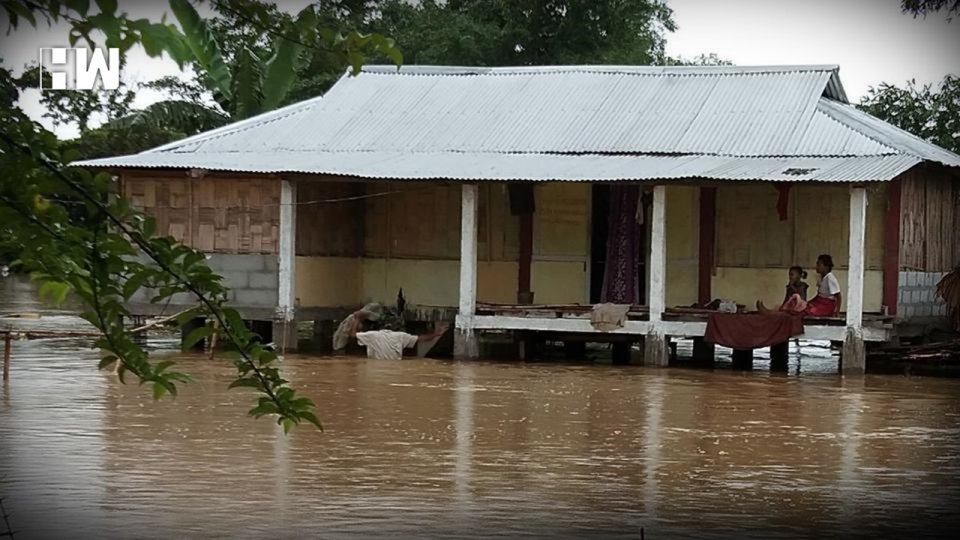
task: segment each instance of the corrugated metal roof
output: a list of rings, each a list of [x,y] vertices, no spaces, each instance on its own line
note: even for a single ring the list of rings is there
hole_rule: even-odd
[[[832,118],[844,126],[889,147],[894,148],[899,152],[916,156],[924,160],[936,162],[952,166],[960,166],[960,156],[866,113],[851,105],[827,99],[821,99],[817,110]]]
[[[351,176],[379,179],[411,179],[566,181],[639,181],[645,180],[706,178],[726,180],[813,181],[881,181],[893,178],[922,161],[914,156],[896,155],[850,157],[746,157],[706,155],[644,155],[438,152],[432,153],[386,152],[302,152],[276,151],[261,156],[241,152],[216,154],[152,153],[111,159],[112,165],[119,167],[170,168],[199,168],[209,170],[266,173],[307,173]]]
[[[355,77],[345,76],[324,96],[133,156],[89,161],[80,165],[122,167],[177,167],[243,171],[325,173],[377,178],[412,178],[568,180],[632,180],[693,177],[786,180],[836,180],[838,172],[853,175],[845,180],[886,180],[905,163],[929,160],[960,166],[960,158],[917,138],[906,139],[900,131],[835,100],[846,100],[834,66],[688,67],[557,66],[524,68],[456,68],[425,66],[395,67],[372,66]],[[784,168],[813,169],[809,175],[782,175]],[[588,168],[567,173],[563,166]],[[782,166],[793,161],[811,164]]]

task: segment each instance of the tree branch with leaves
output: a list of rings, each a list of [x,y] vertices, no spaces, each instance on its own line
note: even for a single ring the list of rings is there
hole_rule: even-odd
[[[151,387],[155,398],[178,393],[178,385],[192,380],[170,360],[154,363],[122,322],[131,317],[126,303],[140,290],[154,291],[152,303],[164,302],[176,294],[187,293],[196,298],[199,305],[176,320],[182,326],[190,319],[205,318],[209,323],[190,332],[181,343],[185,349],[217,333],[228,346],[222,357],[232,360],[238,375],[230,386],[253,388],[259,395],[250,416],[272,416],[286,431],[303,422],[321,427],[313,401],[298,394],[280,372],[274,347],[249,330],[240,313],[226,304],[228,290],[222,278],[210,269],[202,252],[157,234],[155,221],[134,209],[119,194],[113,176],[67,166],[79,156],[74,148],[64,147],[55,136],[27,117],[15,104],[18,91],[8,71],[3,70],[0,90],[9,107],[0,110],[0,202],[0,222],[6,234],[0,237],[0,253],[14,253],[14,264],[39,282],[39,295],[57,304],[72,294],[86,306],[81,315],[103,335],[93,345],[101,350],[100,369],[116,366],[121,382],[130,374]],[[300,46],[324,39],[357,69],[369,47],[393,52],[393,42],[385,38],[316,27],[308,9],[278,31],[275,50],[259,73],[242,66],[230,69],[193,6],[184,0],[171,0],[171,5],[184,31],[164,21],[130,20],[114,0],[98,0],[95,7],[85,1],[3,0],[0,6],[8,15],[11,31],[45,22],[69,21],[71,45],[83,41],[93,47],[97,31],[104,33],[106,46],[120,48],[122,53],[139,44],[151,56],[168,55],[182,66],[189,64],[199,69],[225,111],[237,116],[254,114],[280,104],[288,90]],[[154,111],[168,115],[192,113],[167,109]],[[136,117],[124,117],[131,127],[137,125]]]

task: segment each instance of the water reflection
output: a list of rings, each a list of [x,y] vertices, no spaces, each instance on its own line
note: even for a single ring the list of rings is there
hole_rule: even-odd
[[[359,537],[477,538],[494,536],[637,537],[642,526],[648,538],[795,537],[844,533],[915,537],[917,532],[955,524],[960,492],[960,381],[876,376],[850,382],[831,375],[782,377],[759,371],[747,373],[639,369],[627,367],[425,361],[381,362],[357,358],[291,356],[284,363],[285,375],[317,402],[326,432],[300,428],[286,438],[272,421],[246,419],[252,395],[244,389],[229,391],[230,366],[193,356],[182,358],[183,367],[198,379],[175,400],[153,401],[145,387],[119,384],[112,374],[95,371],[96,353],[77,340],[16,342],[12,378],[0,401],[0,487],[23,538],[234,537]]]
[[[455,426],[456,440],[454,454],[454,470],[453,474],[457,513],[463,518],[468,517],[472,500],[471,491],[471,482],[473,453],[472,449],[474,436],[473,421],[474,410],[473,401],[475,389],[473,385],[473,365],[466,363],[458,363],[454,369],[454,377],[456,421]]]

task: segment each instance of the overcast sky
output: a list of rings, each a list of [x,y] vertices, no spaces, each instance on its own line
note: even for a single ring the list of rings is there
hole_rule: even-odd
[[[960,17],[951,23],[941,14],[918,20],[900,12],[900,0],[670,0],[678,30],[667,34],[667,52],[672,56],[692,57],[711,52],[738,65],[839,64],[841,79],[851,101],[858,101],[868,88],[884,81],[900,85],[913,78],[919,83],[936,83],[949,73],[960,74]],[[63,24],[49,29],[43,24],[39,29],[22,29],[2,38],[3,66],[20,70],[25,64],[36,60],[39,47],[66,46],[67,29]],[[173,61],[148,58],[141,50],[129,52],[123,79],[129,84],[180,73]],[[164,1],[119,0],[120,8],[132,17],[158,18],[168,7]],[[36,93],[24,96],[23,105],[29,114],[49,127],[54,128],[43,116]],[[280,1],[279,5],[295,12],[310,0]],[[138,95],[137,106],[143,106],[159,98],[145,90]],[[75,136],[76,127],[60,126],[54,130],[62,137]]]

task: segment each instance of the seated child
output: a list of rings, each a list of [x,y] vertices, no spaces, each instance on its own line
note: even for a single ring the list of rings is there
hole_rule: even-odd
[[[790,271],[791,283],[787,285],[787,297],[779,309],[780,311],[816,317],[833,316],[840,312],[841,298],[839,282],[832,273],[833,265],[832,257],[828,254],[823,254],[818,257],[816,264],[816,269],[820,277],[817,296],[808,302],[805,301],[806,289],[806,284],[799,279],[795,279],[794,266]],[[758,311],[766,313],[773,311],[766,307],[758,300],[757,305]],[[805,277],[804,272],[800,269],[799,278]]]
[[[808,284],[802,280],[807,279],[807,273],[799,266],[794,266],[789,269],[789,281],[786,286],[785,297],[780,307],[780,311],[796,312],[803,312],[807,307],[807,298]]]

